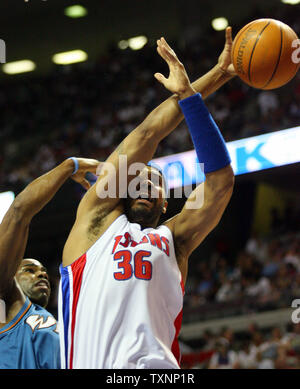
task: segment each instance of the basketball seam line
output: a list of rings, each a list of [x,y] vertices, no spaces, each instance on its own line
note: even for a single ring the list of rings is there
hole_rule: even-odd
[[[252,57],[253,57],[254,51],[259,40],[261,36],[264,31],[268,26],[269,24],[270,26],[270,22],[268,22],[264,27],[258,36],[254,45],[252,51],[249,62],[248,73],[248,77],[250,84],[251,82],[251,69],[250,71],[251,67]]]
[[[270,79],[269,80],[262,88],[263,89],[270,84],[270,83],[274,77],[279,65],[280,60],[282,51],[283,39],[282,28],[280,25],[280,30],[281,42],[280,47],[279,54],[276,65],[275,64],[275,68],[272,74]]]
[[[243,30],[246,26],[243,26],[245,27],[241,29],[236,36],[233,43],[233,52],[234,52],[237,45],[239,39],[243,32],[244,33],[247,29]],[[255,21],[251,22],[250,22],[248,27],[248,30],[251,26]]]

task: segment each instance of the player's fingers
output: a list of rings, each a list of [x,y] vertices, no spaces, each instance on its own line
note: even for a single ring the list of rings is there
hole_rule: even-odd
[[[232,29],[229,25],[229,27],[227,27],[225,32],[226,44],[232,44]]]
[[[162,51],[161,46],[157,46],[157,51],[160,56],[164,59],[166,59],[164,57],[164,53]]]
[[[167,57],[165,52],[160,45],[159,47],[158,45],[157,50],[158,54],[168,63],[169,61],[168,57]]]
[[[84,179],[79,183],[87,190],[91,187],[89,186],[91,186],[88,180]]]
[[[158,45],[157,50],[159,54],[167,63],[169,66],[172,63],[173,59],[165,48],[166,47],[160,46],[159,47]]]
[[[102,162],[96,159],[88,158],[89,159],[83,158],[81,159],[84,160],[88,162],[89,163],[93,163],[91,164],[95,163],[99,163]]]
[[[171,52],[173,56],[177,57],[175,51],[171,48],[163,36],[161,39],[165,47]]]
[[[91,159],[91,162],[97,166],[100,165],[98,164],[103,162],[100,161],[95,159]]]
[[[161,38],[162,43],[162,47],[165,51],[171,60],[172,59],[176,59],[177,61],[177,56],[173,49],[168,45],[164,38]]]
[[[164,58],[168,64],[170,67],[170,65],[174,65],[179,62],[177,57],[168,49],[164,46],[162,46],[161,50],[164,56]]]
[[[98,169],[98,168],[101,163],[98,162],[100,161],[96,161],[92,163],[92,164],[88,170],[88,171],[92,173],[96,173]]]
[[[175,53],[163,38],[161,38],[161,39],[157,41],[159,52],[162,57],[168,62],[175,62],[178,60],[176,55]]]
[[[160,83],[164,84],[167,79],[160,73],[155,73],[154,76]]]

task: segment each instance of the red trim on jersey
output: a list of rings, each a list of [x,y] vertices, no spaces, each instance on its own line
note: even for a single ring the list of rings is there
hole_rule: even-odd
[[[175,336],[173,341],[171,350],[175,357],[179,365],[180,365],[180,363],[181,355],[179,346],[178,337],[181,327],[183,312],[182,310],[181,310],[174,322],[175,329],[176,331]]]
[[[80,290],[81,289],[82,277],[84,269],[86,262],[86,254],[84,254],[75,262],[71,265],[72,274],[73,276],[73,292],[72,311],[71,334],[70,360],[70,369],[74,368],[73,367],[73,361],[74,339],[74,334],[76,318],[76,313]]]
[[[182,323],[183,311],[182,309],[174,321],[175,330],[175,334],[171,349],[171,350],[175,357],[180,367],[180,362],[181,356],[179,344],[178,340],[178,336],[181,328]],[[183,296],[185,292],[185,291],[183,279],[182,278],[180,284],[182,291]]]
[[[180,284],[182,291],[183,296],[185,293],[185,288],[184,283],[182,278]]]
[[[22,314],[15,323],[14,323],[8,328],[6,330],[0,331],[0,334],[4,333],[8,331],[18,324],[20,321],[28,311],[32,305],[32,304],[30,301],[28,306]]]

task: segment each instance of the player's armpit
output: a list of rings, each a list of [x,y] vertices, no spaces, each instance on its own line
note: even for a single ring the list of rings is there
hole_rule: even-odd
[[[63,266],[69,266],[77,259],[81,257],[96,241],[106,230],[122,212],[122,208],[120,204],[112,211],[108,213],[99,208],[98,212],[91,213],[76,219],[68,238],[65,244],[63,252]]]
[[[184,258],[188,258],[192,251],[196,249],[209,233],[217,226],[230,199],[232,194],[234,183],[234,175],[231,166],[229,165],[224,168],[212,173],[207,174],[205,182],[199,185],[191,194],[187,200],[181,212],[175,218],[171,219],[168,225],[172,231],[176,245]]]

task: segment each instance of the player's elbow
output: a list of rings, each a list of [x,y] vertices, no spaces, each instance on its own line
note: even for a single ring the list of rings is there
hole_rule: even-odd
[[[156,128],[153,124],[145,123],[141,127],[140,136],[140,140],[141,142],[146,144],[146,143],[150,142],[152,143],[157,140],[157,135]]]
[[[22,195],[22,193],[15,198],[15,199],[11,206],[10,211],[10,218],[12,218],[16,223],[24,222],[29,218],[30,210],[30,208],[27,203],[25,199]]]
[[[148,125],[146,121],[141,124],[134,130],[131,133],[131,148],[132,150],[135,146],[139,151],[141,148],[147,148],[150,144],[157,143],[157,137],[155,131],[155,130],[152,125]]]
[[[157,107],[151,114],[149,114],[146,118],[137,128],[138,132],[142,142],[149,142],[153,143],[154,142],[158,144],[166,135],[166,131],[174,126],[171,124],[169,118],[165,114],[161,113],[164,111],[161,107]]]
[[[227,206],[231,198],[233,192],[234,186],[234,174],[229,172],[224,179],[224,176],[220,184],[220,181],[214,189],[213,193],[211,197],[208,201],[208,208],[213,210],[214,215],[211,219],[211,229],[214,229],[218,225]]]
[[[232,169],[231,165],[229,165],[223,169],[222,170],[222,175],[213,177],[215,178],[213,185],[211,186],[212,192],[214,195],[215,200],[222,202],[222,199],[230,199],[233,192],[234,185],[235,179],[234,173]]]
[[[215,193],[215,197],[217,201],[218,202],[226,207],[232,195],[234,187],[234,180],[235,182],[234,174],[229,173],[227,177],[223,180],[221,185],[218,188]]]
[[[221,191],[222,196],[229,196],[229,198],[230,198],[233,192],[235,180],[235,177],[232,169],[230,166],[230,168],[227,175],[226,176],[226,180],[225,178],[222,186]]]

